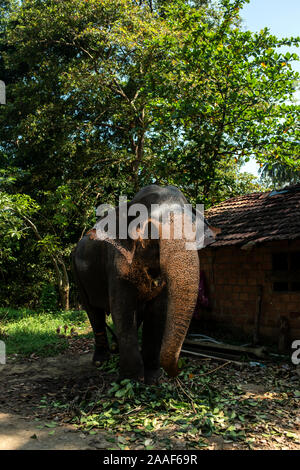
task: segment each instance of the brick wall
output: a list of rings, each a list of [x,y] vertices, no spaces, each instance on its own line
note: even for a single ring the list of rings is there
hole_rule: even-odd
[[[201,309],[201,317],[206,322],[245,333],[252,336],[254,327],[257,308],[258,288],[262,285],[262,293],[260,331],[262,339],[277,343],[279,334],[279,318],[282,316],[287,318],[290,328],[290,340],[300,339],[300,292],[274,292],[272,278],[272,253],[287,251],[300,251],[300,240],[290,241],[271,242],[256,246],[249,250],[243,250],[238,247],[207,248],[199,252],[200,264],[200,269],[205,272],[210,303],[210,309]]]

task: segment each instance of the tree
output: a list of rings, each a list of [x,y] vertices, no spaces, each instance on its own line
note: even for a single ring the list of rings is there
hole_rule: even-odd
[[[266,184],[271,187],[275,188],[279,188],[287,185],[291,185],[296,184],[300,182],[300,170],[299,166],[295,168],[292,168],[283,164],[279,162],[272,163],[274,164],[268,163],[264,164],[261,169],[260,174],[260,178],[262,183]]]
[[[299,38],[288,38],[279,40],[265,29],[256,34],[246,31],[241,31],[238,26],[240,9],[245,1],[223,1],[223,12],[217,20],[210,24],[203,16],[203,12],[192,10],[185,4],[179,2],[169,7],[167,19],[174,29],[172,40],[158,38],[162,43],[161,47],[168,51],[160,65],[160,73],[163,77],[160,102],[164,116],[157,119],[157,128],[176,143],[172,150],[165,148],[163,164],[171,168],[174,183],[188,190],[190,198],[208,203],[217,178],[222,185],[218,168],[225,162],[235,161],[237,165],[253,156],[260,164],[278,162],[284,166],[292,168],[296,166],[299,153],[299,107],[291,102],[297,85],[299,74],[294,72],[291,65],[294,60],[298,60],[296,54],[279,54],[279,48],[284,45],[299,44]],[[183,23],[188,24],[188,28],[182,33]],[[174,139],[174,128],[178,137]]]
[[[15,261],[13,254],[13,239],[19,240],[27,235],[31,231],[35,238],[37,244],[43,255],[49,259],[53,265],[62,306],[65,310],[69,310],[69,279],[66,266],[63,260],[63,250],[58,239],[54,235],[48,234],[42,236],[33,220],[33,216],[39,211],[39,207],[29,196],[21,194],[10,195],[4,192],[0,192],[0,225],[2,234],[1,245],[1,255],[0,264],[4,265],[4,260]]]

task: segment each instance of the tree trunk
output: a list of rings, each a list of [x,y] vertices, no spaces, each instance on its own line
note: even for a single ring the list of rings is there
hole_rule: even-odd
[[[66,267],[64,262],[60,259],[56,260],[54,257],[53,260],[57,277],[59,291],[61,304],[63,310],[68,311],[69,309],[69,299],[70,287],[69,280]],[[58,268],[58,263],[62,266],[62,271]]]
[[[56,256],[50,253],[50,257],[54,266],[56,277],[60,297],[61,305],[64,310],[69,310],[69,290],[70,292],[69,280],[66,267],[64,262]],[[32,229],[38,241],[42,241],[42,238],[35,224],[27,217],[21,214],[19,214],[29,225]],[[59,263],[62,268],[62,273],[59,267]]]
[[[70,290],[69,283],[68,285],[60,287],[60,299],[63,310],[68,311],[69,309],[69,294]]]

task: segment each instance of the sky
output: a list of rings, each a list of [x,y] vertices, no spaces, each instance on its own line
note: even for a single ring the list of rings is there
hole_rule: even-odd
[[[250,3],[245,5],[244,9],[241,12],[241,16],[243,20],[243,29],[256,32],[266,27],[270,30],[270,33],[279,37],[300,36],[300,0],[250,0]],[[242,167],[242,171],[246,171],[256,175],[259,167],[253,159]],[[285,49],[283,52],[295,53],[300,56],[300,48],[291,47]],[[293,68],[300,73],[300,62],[293,62]],[[300,102],[300,93],[298,92],[296,96]]]
[[[253,31],[259,31],[265,27],[269,29],[271,33],[279,37],[300,36],[300,0],[250,0],[250,3],[246,4],[241,12],[241,16],[243,20],[243,28]],[[294,47],[283,48],[285,50],[300,55],[300,48]],[[294,69],[300,73],[300,62],[294,62],[293,65]]]

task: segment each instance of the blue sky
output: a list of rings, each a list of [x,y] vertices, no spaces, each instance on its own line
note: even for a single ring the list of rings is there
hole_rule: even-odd
[[[246,28],[256,32],[266,26],[270,29],[270,31],[280,37],[293,36],[298,36],[300,33],[300,0],[250,0],[250,3],[246,4],[241,13],[242,17],[245,21]]]
[[[265,27],[269,29],[271,33],[279,37],[300,36],[300,0],[250,0],[250,3],[245,5],[244,9],[241,12],[241,16],[243,20],[243,29],[254,31],[259,31]],[[242,169],[243,170],[257,175],[258,166],[253,159],[251,161],[244,165]],[[285,50],[300,55],[300,48],[292,47]],[[300,72],[300,62],[294,62],[293,66],[296,71]],[[300,94],[298,91],[297,95],[297,99],[300,99]]]
[[[300,0],[250,0],[250,3],[246,4],[241,13],[243,21],[243,28],[253,31],[259,31],[265,27],[269,29],[271,33],[279,37],[300,36]],[[300,55],[300,48],[295,47],[286,48],[286,50]],[[300,72],[300,62],[294,62],[294,69]]]

